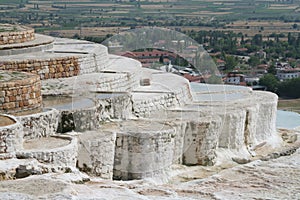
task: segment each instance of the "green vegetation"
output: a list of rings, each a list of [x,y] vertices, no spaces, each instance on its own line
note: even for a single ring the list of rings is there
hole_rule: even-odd
[[[289,58],[300,59],[300,33],[288,33],[287,35],[283,34],[279,34],[273,33],[266,36],[268,37],[263,37],[262,34],[256,34],[252,37],[248,37],[242,33],[235,33],[231,31],[201,31],[197,32],[193,31],[187,31],[186,34],[195,39],[198,43],[202,44],[205,43],[207,49],[211,49],[215,52],[223,52],[220,57],[222,57],[227,63],[228,67],[232,66],[236,64],[233,58],[228,57],[223,53],[245,56],[251,53],[255,53],[260,50],[264,50],[267,54],[267,61],[277,59],[281,57],[285,58]],[[251,56],[248,62],[249,66],[255,66],[261,63],[261,59],[257,56]],[[247,51],[240,51],[241,48],[247,48]],[[282,39],[286,37],[287,41]]]
[[[0,24],[0,32],[7,32],[16,31],[19,29],[15,26],[1,26]]]
[[[293,85],[298,85],[298,80],[279,82],[274,75],[276,75],[275,62],[288,62],[293,68],[300,65],[300,0],[273,1],[265,0],[256,1],[250,0],[238,0],[232,1],[214,0],[210,1],[204,0],[176,0],[172,1],[164,0],[159,1],[147,0],[109,0],[55,1],[2,0],[0,1],[0,23],[21,24],[33,27],[36,31],[54,36],[71,37],[100,43],[115,33],[141,26],[156,26],[170,28],[185,33],[204,46],[209,53],[214,54],[214,60],[221,59],[225,61],[225,73],[238,68],[241,73],[249,74],[258,66],[262,64],[269,66],[268,74],[263,77],[260,82],[267,86],[269,90],[285,96],[294,97],[292,92],[300,94]],[[209,55],[205,55],[201,61],[201,68],[209,69],[213,64]],[[186,66],[189,64],[178,56],[174,63],[179,65]],[[212,76],[210,82],[218,82],[217,77]],[[130,40],[137,40],[133,36]],[[0,32],[5,30],[0,28]],[[145,41],[141,39],[140,43]]]
[[[234,69],[234,68],[238,63],[237,59],[235,57],[231,56],[226,56],[224,57],[225,63],[225,69],[228,71],[230,71]]]
[[[223,84],[223,82],[221,78],[222,77],[219,77],[214,74],[212,75],[207,79],[209,80],[206,80],[206,83],[211,84]]]
[[[175,26],[186,27],[190,26],[197,27],[202,26],[218,28],[224,27],[237,20],[266,20],[270,21],[275,20],[279,20],[283,22],[292,22],[296,23],[300,22],[300,17],[298,12],[299,0],[290,1],[274,2],[263,0],[259,1],[247,0],[239,0],[231,2],[219,0],[209,1],[200,0],[194,1],[190,0],[182,1],[183,0],[169,1],[165,0],[159,1],[146,0],[126,1],[99,0],[65,1],[39,1],[17,0],[0,0],[0,23],[19,23],[27,25],[34,24],[34,28],[44,28],[36,30],[54,30],[58,28],[65,29],[65,27],[76,29],[80,27],[96,27],[119,26],[127,26],[131,27],[142,26]],[[297,29],[298,25],[293,28]]]
[[[300,98],[300,89],[299,91],[300,85],[300,78],[296,78],[287,80],[281,82],[272,74],[266,74],[260,79],[259,84],[267,87],[267,90],[278,94],[280,97],[293,98]]]
[[[268,74],[264,75],[261,79],[260,77],[259,84],[267,87],[267,90],[275,93],[278,91],[279,82],[277,78],[276,79],[275,75],[271,74]]]
[[[283,97],[296,98],[300,98],[300,78],[294,78],[296,79],[292,79],[284,81],[279,84],[278,90],[278,94]]]

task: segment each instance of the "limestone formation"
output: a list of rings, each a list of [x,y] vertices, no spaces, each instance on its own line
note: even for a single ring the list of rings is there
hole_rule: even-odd
[[[276,117],[277,96],[271,93],[254,91],[245,87],[226,86],[199,84],[191,84],[184,78],[174,74],[143,68],[139,62],[131,59],[109,54],[106,47],[91,42],[36,35],[30,36],[30,40],[0,44],[0,63],[0,110],[2,118],[10,118],[10,123],[0,125],[0,166],[23,159],[33,159],[44,167],[23,167],[27,164],[13,164],[10,169],[3,170],[3,179],[12,179],[15,173],[17,178],[58,171],[50,169],[62,169],[66,172],[73,171],[70,176],[76,172],[76,167],[89,175],[111,180],[116,179],[120,180],[145,179],[152,177],[161,177],[177,165],[196,166],[214,166],[220,159],[221,151],[230,152],[227,162],[247,163],[255,155],[256,147],[262,144],[278,147],[282,141],[276,131],[275,123]],[[33,192],[24,192],[24,188],[20,188],[20,194],[16,186],[9,189],[13,181],[2,183],[0,198],[33,198],[42,194]],[[44,183],[51,185],[59,185],[66,190],[64,194],[60,189],[45,192],[47,198],[53,197],[70,199],[74,196],[69,187],[70,182],[53,180],[51,173]],[[165,191],[153,191],[148,187],[148,191],[136,191],[140,194],[155,193],[170,195]],[[26,186],[35,185],[43,179],[29,178]],[[186,186],[181,186],[182,190],[176,190],[177,195],[189,193]],[[16,114],[16,117],[6,115],[7,113]],[[83,193],[79,192],[77,198],[81,198]],[[84,180],[75,178],[78,183]]]

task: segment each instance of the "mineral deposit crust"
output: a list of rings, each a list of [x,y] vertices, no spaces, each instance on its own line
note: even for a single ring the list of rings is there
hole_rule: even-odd
[[[173,164],[194,165],[214,165],[218,159],[218,150],[225,149],[231,151],[243,151],[242,156],[248,159],[253,155],[253,150],[258,144],[267,143],[274,146],[280,145],[281,140],[277,134],[275,125],[276,117],[277,96],[271,93],[253,91],[249,89],[242,89],[231,86],[225,86],[220,90],[215,86],[214,94],[236,95],[241,97],[227,101],[215,100],[209,101],[201,99],[207,91],[194,91],[188,81],[181,76],[149,69],[142,68],[140,62],[127,58],[108,54],[107,48],[99,44],[83,41],[59,38],[54,38],[50,46],[43,52],[32,53],[19,51],[14,55],[0,56],[3,63],[0,69],[30,72],[32,80],[25,81],[15,80],[9,85],[1,83],[0,106],[1,112],[12,113],[36,106],[40,108],[41,102],[41,94],[56,97],[65,95],[73,101],[56,105],[52,105],[50,109],[42,109],[33,113],[21,115],[14,119],[16,124],[8,126],[0,127],[0,158],[7,160],[11,158],[28,158],[35,159],[44,164],[55,168],[72,168],[76,166],[88,174],[107,179],[113,178],[122,180],[135,179],[142,179],[155,176],[159,176],[169,170]],[[70,143],[61,147],[55,147],[46,150],[38,149],[24,149],[22,144],[30,140],[38,141],[51,136],[60,136],[67,137]],[[27,98],[20,87],[24,88],[29,87],[32,94]],[[23,96],[28,103],[21,105],[18,95]],[[142,80],[150,77],[149,84],[144,85]],[[35,38],[35,45],[39,47],[39,42]],[[24,73],[0,71],[2,73]],[[79,102],[91,102],[83,105]]]

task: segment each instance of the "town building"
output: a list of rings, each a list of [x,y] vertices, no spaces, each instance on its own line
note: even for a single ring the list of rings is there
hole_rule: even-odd
[[[228,84],[240,85],[244,85],[245,86],[246,84],[245,77],[246,76],[237,71],[232,71],[234,72],[229,72],[225,78],[225,83]]]
[[[159,50],[158,49],[155,49],[151,50],[144,50],[131,52],[129,51],[120,54],[123,56],[135,59],[141,62],[144,67],[147,67],[148,65],[149,64],[161,61],[161,60],[165,63],[169,63],[169,61],[177,59],[176,58],[176,54],[171,52]]]
[[[289,68],[287,69],[281,69],[277,71],[277,75],[278,79],[283,80],[291,79],[300,77],[300,68]]]

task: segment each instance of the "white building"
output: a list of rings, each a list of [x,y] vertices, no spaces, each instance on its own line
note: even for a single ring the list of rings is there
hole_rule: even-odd
[[[246,85],[245,79],[245,75],[241,74],[237,72],[231,72],[229,73],[228,73],[225,79],[225,83],[227,84],[242,85]]]
[[[298,68],[294,68],[296,69],[290,68],[292,69],[282,69],[277,71],[277,76],[280,80],[284,80],[289,79],[296,78],[300,77],[300,69]]]

